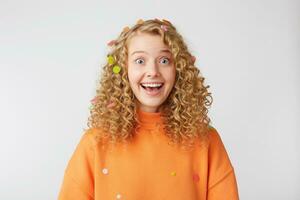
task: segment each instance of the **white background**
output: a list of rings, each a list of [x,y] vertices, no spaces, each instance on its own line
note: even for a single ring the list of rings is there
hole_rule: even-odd
[[[165,18],[172,22],[183,36],[191,51],[197,58],[196,64],[202,72],[213,96],[214,102],[209,112],[214,126],[221,136],[236,172],[240,196],[241,200],[293,200],[300,199],[300,149],[299,145],[300,93],[300,59],[300,18],[299,1],[286,0],[208,1],[118,1],[38,1],[30,0],[26,1],[0,0],[0,120],[1,126],[0,155],[0,199],[7,200],[29,199],[34,200],[47,200],[56,199],[61,185],[65,167],[79,140],[86,125],[89,112],[90,101],[95,93],[96,81],[108,50],[106,43],[116,38],[125,26],[133,26],[138,19]]]

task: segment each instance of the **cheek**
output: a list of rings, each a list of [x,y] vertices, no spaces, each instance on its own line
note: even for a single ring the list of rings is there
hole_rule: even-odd
[[[176,72],[175,68],[171,68],[165,71],[164,72],[164,77],[167,82],[172,83],[175,81],[176,76]]]
[[[128,70],[128,78],[131,85],[133,85],[139,82],[139,80],[140,76],[138,71],[137,70],[133,70],[133,69],[129,67]]]

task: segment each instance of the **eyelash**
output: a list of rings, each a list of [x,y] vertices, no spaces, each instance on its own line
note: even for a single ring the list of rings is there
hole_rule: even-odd
[[[170,63],[170,59],[166,57],[162,58],[165,59],[167,59],[169,63],[168,64]],[[141,58],[139,58],[135,60],[135,62],[136,64],[137,60],[141,60]],[[138,63],[137,62],[137,64],[138,64]]]

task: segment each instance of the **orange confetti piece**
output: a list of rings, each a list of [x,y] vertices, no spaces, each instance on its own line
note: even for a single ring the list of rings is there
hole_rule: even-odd
[[[124,27],[122,32],[125,32],[129,31],[130,28],[127,26],[125,27]]]
[[[144,23],[144,20],[140,19],[137,21],[137,24],[141,24]]]

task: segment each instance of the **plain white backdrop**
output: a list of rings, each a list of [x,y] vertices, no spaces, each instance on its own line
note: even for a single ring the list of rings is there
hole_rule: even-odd
[[[236,173],[241,200],[300,200],[300,148],[298,144],[300,140],[300,88],[300,2],[291,0],[203,1],[114,1],[69,1],[63,0],[41,1],[27,0],[29,1],[0,0],[0,119],[1,123],[0,154],[0,199],[7,200],[29,199],[34,200],[49,200],[56,199],[62,182],[65,167],[81,137],[88,119],[90,102],[94,95],[100,70],[105,62],[105,57],[108,51],[107,42],[116,38],[125,26],[133,26],[138,19],[164,18],[172,22],[183,36],[190,50],[197,58],[196,62],[212,92],[214,100],[209,112],[213,125],[218,131],[228,152]]]

